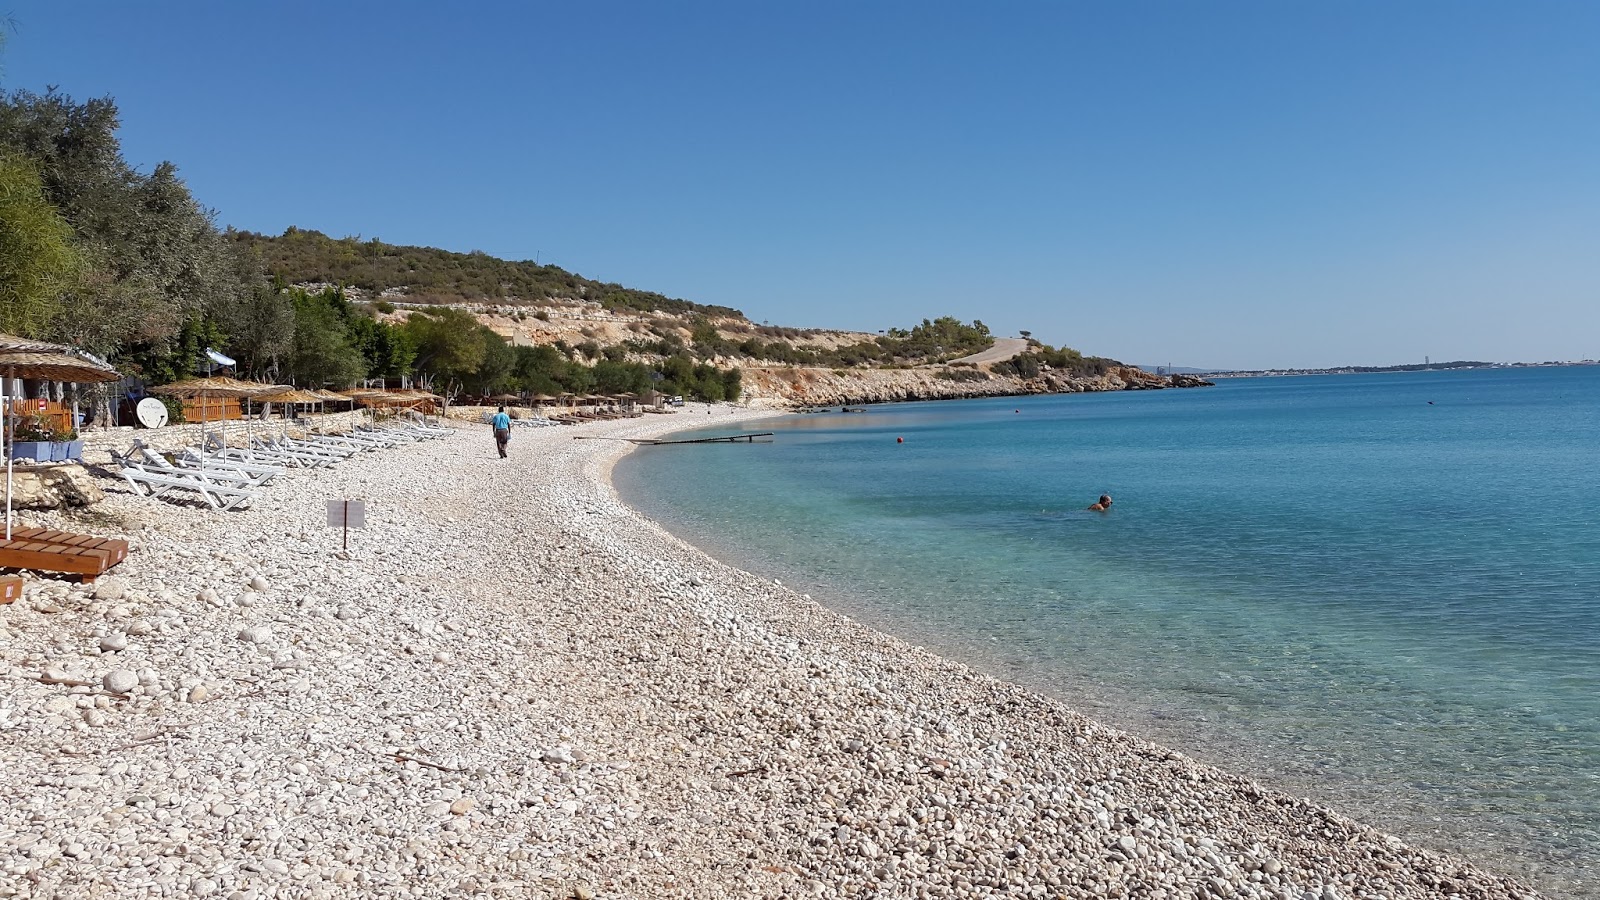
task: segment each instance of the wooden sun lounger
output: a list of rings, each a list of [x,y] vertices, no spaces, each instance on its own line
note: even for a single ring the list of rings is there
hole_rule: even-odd
[[[80,575],[84,582],[90,582],[116,564],[113,552],[105,548],[68,546],[33,541],[13,539],[9,541],[0,541],[0,567]]]
[[[129,550],[128,542],[123,540],[99,538],[93,536],[42,528],[13,529],[13,539],[48,544],[71,547],[103,549],[111,553],[113,565],[126,558]]]

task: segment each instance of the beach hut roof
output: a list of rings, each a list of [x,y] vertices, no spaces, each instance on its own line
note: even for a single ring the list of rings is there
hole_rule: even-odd
[[[100,383],[120,380],[121,375],[109,366],[95,359],[84,357],[71,352],[6,349],[0,351],[0,369],[13,377],[17,377],[77,383]]]
[[[73,348],[65,345],[33,340],[9,334],[0,334],[0,351],[70,352]]]

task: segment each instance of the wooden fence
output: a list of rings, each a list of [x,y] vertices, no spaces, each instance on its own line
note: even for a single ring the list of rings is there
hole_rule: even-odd
[[[245,416],[240,399],[234,398],[208,397],[183,399],[183,414],[185,422],[193,423],[243,419]]]
[[[68,433],[74,426],[71,406],[56,402],[23,398],[12,398],[11,412],[18,418],[18,428],[32,420],[58,433]]]

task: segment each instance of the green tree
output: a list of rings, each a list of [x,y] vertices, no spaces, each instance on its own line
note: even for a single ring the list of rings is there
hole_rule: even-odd
[[[484,395],[501,392],[509,388],[516,359],[514,349],[500,336],[481,324],[477,330],[477,337],[482,342],[483,352],[478,364],[472,371],[456,373],[461,382],[475,392]]]
[[[366,376],[366,361],[352,344],[339,312],[339,304],[344,302],[336,290],[311,295],[303,291],[293,291],[291,295],[294,314],[294,338],[286,370],[294,384],[316,388],[323,387],[344,388],[350,386]]]
[[[41,95],[20,90],[0,97],[0,150],[25,156],[37,169],[45,195],[74,230],[84,276],[64,294],[49,333],[107,355],[123,354],[163,370],[187,368],[186,351],[178,346],[196,319],[209,317],[215,304],[230,302],[248,289],[240,279],[237,256],[213,223],[213,216],[193,199],[171,163],[163,162],[145,175],[125,163],[116,134],[119,113],[109,97],[80,103],[53,90]]]
[[[479,325],[476,319],[468,313],[448,308],[441,308],[423,312],[411,313],[402,327],[409,337],[415,350],[414,364],[418,371],[432,374],[475,371],[484,351],[484,344],[477,332]]]
[[[30,337],[42,337],[60,310],[60,295],[71,285],[78,272],[78,257],[72,246],[72,230],[46,198],[40,177],[29,162],[15,154],[0,155],[0,331]]]
[[[294,303],[289,293],[266,279],[248,251],[242,250],[234,255],[243,290],[222,298],[212,306],[212,315],[225,336],[224,344],[229,354],[239,362],[239,370],[250,378],[277,381],[285,359],[294,349],[296,322]]]

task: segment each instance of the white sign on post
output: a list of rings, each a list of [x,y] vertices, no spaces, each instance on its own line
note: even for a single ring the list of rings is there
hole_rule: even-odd
[[[365,500],[347,499],[343,500],[327,500],[328,527],[340,527],[344,530],[343,547],[348,550],[348,529],[353,528],[361,529],[365,527]]]

